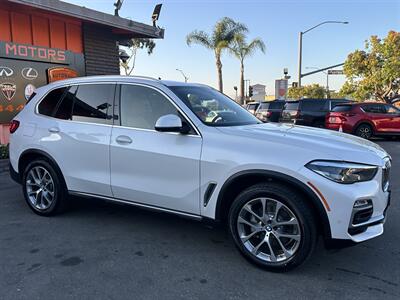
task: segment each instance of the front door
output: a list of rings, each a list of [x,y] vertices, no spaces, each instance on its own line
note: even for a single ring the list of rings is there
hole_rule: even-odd
[[[113,126],[111,140],[111,185],[113,194],[115,198],[126,200],[148,205],[194,214],[200,214],[199,188],[200,182],[200,156],[202,144],[202,138],[195,132],[186,135],[174,133],[157,132],[154,128],[159,117],[169,114],[176,114],[182,116],[172,102],[161,92],[148,86],[125,84],[120,86],[120,126]]]

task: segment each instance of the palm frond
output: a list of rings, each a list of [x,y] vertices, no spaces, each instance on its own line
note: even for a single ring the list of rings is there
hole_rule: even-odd
[[[208,33],[207,33],[203,31],[198,31],[196,30],[187,35],[186,40],[187,45],[189,45],[189,46],[194,43],[197,44],[201,45],[207,47],[205,48],[213,49],[214,47],[213,43]]]

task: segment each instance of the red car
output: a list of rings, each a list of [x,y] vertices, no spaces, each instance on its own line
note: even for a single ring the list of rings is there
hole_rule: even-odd
[[[326,128],[354,134],[361,137],[368,139],[373,136],[386,135],[400,135],[400,110],[393,105],[382,103],[353,103],[351,104],[340,104],[336,106],[326,115],[325,124]]]

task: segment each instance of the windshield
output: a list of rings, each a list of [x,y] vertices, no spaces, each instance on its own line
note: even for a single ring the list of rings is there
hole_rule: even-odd
[[[211,126],[234,126],[256,124],[261,123],[258,119],[231,99],[219,92],[209,87],[203,86],[188,86],[168,86],[172,91],[189,107],[204,124]]]

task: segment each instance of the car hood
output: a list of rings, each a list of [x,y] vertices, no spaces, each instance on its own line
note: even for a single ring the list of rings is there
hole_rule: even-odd
[[[223,127],[216,127],[222,132],[231,135],[235,135],[256,140],[258,145],[264,142],[269,145],[273,144],[282,144],[282,147],[290,147],[303,149],[313,155],[317,159],[332,159],[355,162],[378,165],[383,166],[383,158],[389,156],[386,151],[376,144],[367,140],[352,135],[330,130],[296,125],[277,123],[267,123],[254,125]]]

